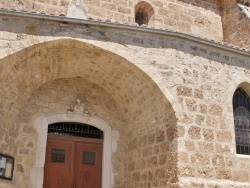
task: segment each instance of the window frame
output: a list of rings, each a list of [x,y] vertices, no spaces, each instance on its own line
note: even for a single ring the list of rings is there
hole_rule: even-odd
[[[244,89],[240,88],[239,88],[234,92],[233,99],[233,113],[234,121],[235,139],[235,143],[236,155],[242,156],[246,156],[250,157],[250,98],[248,94],[246,93]],[[240,143],[239,144],[239,140],[244,140]],[[248,125],[243,125],[245,124],[243,123],[248,123]],[[245,117],[243,119],[239,118],[241,117]],[[248,112],[245,115],[244,112]],[[243,141],[246,140],[246,142]]]

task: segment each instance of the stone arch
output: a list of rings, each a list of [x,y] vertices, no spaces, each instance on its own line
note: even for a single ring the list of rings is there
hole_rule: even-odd
[[[148,25],[151,19],[151,18],[154,14],[154,10],[153,8],[148,2],[144,1],[140,1],[140,2],[136,4],[135,9],[135,22],[139,24],[140,25]]]
[[[115,44],[111,45],[104,45],[101,41],[101,43],[94,41],[78,39],[71,40],[73,39],[70,38],[64,37],[66,38],[54,37],[53,38],[47,37],[40,37],[42,38],[37,38],[31,41],[32,40],[26,40],[18,41],[19,46],[17,43],[12,43],[9,45],[13,48],[8,49],[8,51],[4,51],[0,55],[1,61],[5,62],[9,61],[14,62],[15,60],[14,56],[15,57],[22,52],[26,51],[25,52],[30,54],[34,53],[40,49],[46,48],[48,47],[49,48],[53,46],[53,43],[58,43],[59,41],[64,44],[64,46],[70,45],[70,41],[74,41],[78,43],[87,44],[91,46],[94,46],[105,51],[107,51],[111,52],[115,51],[115,54],[128,62],[136,62],[137,58],[137,56],[124,48],[124,46]],[[147,66],[141,66],[141,64],[134,63],[133,65],[138,68],[142,70],[141,71],[146,73],[159,88],[161,91],[166,97],[171,104],[174,110],[174,111],[179,114],[176,116],[182,116],[183,114],[181,110],[180,109],[182,108],[178,101],[172,94],[165,86],[165,82],[161,79],[160,80],[158,74],[157,76],[157,71],[151,70],[153,69],[148,69]],[[24,56],[23,54],[20,56]]]
[[[152,79],[144,72],[127,60],[113,53],[95,46],[75,40],[67,39],[62,40],[58,40],[35,45],[27,49],[18,52],[2,60],[2,67],[0,76],[3,81],[0,85],[3,89],[0,95],[1,114],[6,118],[11,117],[13,118],[20,117],[20,112],[25,104],[32,100],[32,95],[44,85],[49,84],[58,79],[85,79],[104,89],[113,99],[121,111],[126,123],[121,120],[120,123],[127,128],[120,131],[123,135],[124,139],[117,142],[126,146],[126,148],[118,149],[120,153],[115,155],[117,159],[114,164],[118,179],[124,177],[118,173],[118,169],[126,169],[126,179],[122,181],[114,180],[120,186],[125,184],[131,187],[139,185],[129,179],[132,175],[140,170],[144,173],[149,173],[150,170],[156,171],[160,168],[165,169],[167,168],[169,172],[164,178],[168,178],[170,184],[176,181],[176,157],[177,145],[175,141],[176,137],[176,130],[177,122],[173,108],[169,101]],[[26,155],[22,153],[27,144],[23,146],[16,146],[17,152],[17,156],[21,158],[17,165],[21,165]],[[159,153],[162,155],[164,163],[159,166],[152,166],[151,158],[157,159]],[[26,132],[31,131],[29,125],[16,132],[15,138],[25,136]],[[121,153],[126,156],[122,164],[118,163]],[[152,147],[158,147],[160,151],[156,154],[152,152]],[[24,173],[30,173],[24,170],[19,178],[28,176]],[[16,121],[17,129],[20,125]],[[145,155],[144,151],[151,151]],[[49,114],[43,113],[42,117]],[[28,154],[34,152],[29,150]],[[35,117],[31,116],[30,121]],[[23,186],[28,186],[24,182]],[[170,159],[166,160],[167,155]],[[145,167],[142,163],[146,163]],[[143,159],[144,155],[147,158]]]
[[[90,51],[96,51],[95,53],[98,57],[101,62],[104,58],[100,58],[100,53],[104,55],[101,57],[109,57],[113,64],[117,61],[117,65],[122,65],[121,68],[125,68],[132,67],[131,71],[126,72],[118,76],[131,74],[135,76],[132,78],[138,78],[142,76],[140,81],[143,82],[145,79],[153,83],[151,87],[155,87],[163,93],[171,103],[171,104],[175,109],[176,112],[180,107],[176,104],[176,101],[172,95],[163,87],[159,88],[155,83],[159,85],[163,84],[161,81],[156,79],[158,77],[151,74],[147,74],[136,65],[131,63],[126,59],[119,54],[119,56],[114,57],[114,54],[106,50],[90,44],[76,40],[68,39],[58,39],[56,40],[50,40],[42,43],[38,43],[12,54],[6,57],[1,60],[2,67],[7,67],[8,71],[1,69],[0,76],[1,80],[5,80],[2,84],[4,86],[2,93],[7,98],[12,99],[5,102],[10,103],[9,108],[3,108],[1,113],[5,114],[9,110],[8,112],[15,113],[14,108],[10,108],[14,105],[20,107],[25,101],[24,97],[31,93],[33,91],[37,89],[41,85],[52,80],[59,78],[66,77],[70,77],[69,75],[74,73],[72,71],[78,71],[78,75],[76,74],[73,76],[77,77],[81,77],[80,70],[76,70],[77,68],[76,63],[69,63],[64,66],[71,67],[72,70],[67,70],[68,75],[62,75],[62,71],[58,71],[58,69],[62,69],[60,61],[64,58],[64,61],[71,61],[70,56],[68,56],[69,51],[65,53],[64,50],[67,51],[68,49],[72,50],[76,46],[74,50],[74,54],[83,50],[83,48],[86,54]],[[27,88],[27,84],[32,84],[33,88],[28,91],[24,93],[18,93],[18,90],[14,91],[11,91],[11,93],[17,95],[23,99],[18,101],[16,96],[12,95],[7,96],[7,92],[4,92],[12,88],[12,85],[19,85],[20,88]],[[27,75],[25,82],[18,79],[18,82],[12,82],[19,76],[21,71],[27,71],[32,74]],[[41,57],[47,58],[46,62],[41,63]],[[7,106],[4,101],[0,99],[0,103],[3,106]],[[133,90],[133,85],[129,85],[126,89],[130,89]],[[88,77],[94,78],[96,76],[87,74]],[[57,58],[59,54],[63,54],[64,57]],[[95,63],[91,60],[89,65],[95,65]],[[137,71],[139,70],[138,75],[135,75],[135,71]],[[11,77],[7,81],[5,78],[7,77]],[[111,88],[115,89],[114,84]],[[56,71],[57,75],[52,73]],[[100,77],[99,77],[98,81],[101,82]],[[80,52],[76,57],[79,57]],[[119,58],[120,62],[116,60]],[[119,67],[120,71],[122,69]],[[113,75],[116,77],[118,75]],[[34,79],[30,79],[33,77]]]
[[[243,82],[239,84],[235,90],[235,92],[238,88],[242,88],[250,97],[250,84],[247,82]]]

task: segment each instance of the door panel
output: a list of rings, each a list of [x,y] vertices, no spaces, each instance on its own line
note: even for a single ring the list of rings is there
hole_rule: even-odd
[[[48,138],[46,152],[46,158],[44,172],[44,188],[101,188],[102,162],[102,157],[103,139],[95,139],[71,137],[58,135],[48,135]]]
[[[44,188],[73,188],[74,166],[73,164],[74,160],[74,142],[67,141],[51,140],[48,139],[46,151],[46,155],[45,170]]]
[[[88,142],[76,142],[76,162],[75,175],[76,173],[75,179],[76,177],[75,182],[76,188],[101,188],[102,158],[102,143],[98,142],[94,143]]]

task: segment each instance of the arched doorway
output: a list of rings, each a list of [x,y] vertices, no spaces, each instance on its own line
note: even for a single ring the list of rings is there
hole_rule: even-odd
[[[6,116],[12,114],[18,127],[16,140],[17,146],[12,148],[18,150],[17,159],[18,170],[16,173],[18,178],[16,185],[21,184],[20,188],[33,187],[43,187],[44,177],[44,170],[48,125],[52,123],[68,121],[66,113],[68,105],[78,98],[85,102],[91,111],[92,116],[89,121],[85,122],[83,115],[76,115],[69,121],[86,123],[98,128],[104,132],[102,178],[102,188],[119,187],[139,187],[142,183],[142,179],[135,177],[140,177],[144,174],[154,174],[155,179],[148,179],[146,183],[151,184],[166,180],[171,183],[176,180],[176,161],[166,159],[170,157],[176,160],[176,151],[177,145],[175,141],[176,123],[175,113],[170,103],[157,84],[141,69],[121,56],[86,43],[74,40],[65,39],[54,41],[52,47],[50,42],[37,45],[37,51],[28,54],[24,51],[17,52],[11,65],[8,58],[2,63],[6,70],[10,69],[15,81],[1,85],[9,93],[3,92],[0,98],[6,101]],[[12,84],[26,92],[20,93],[12,92]],[[161,170],[165,172],[168,168],[168,173],[159,179],[156,174]],[[27,77],[19,77],[25,71]],[[98,117],[109,123],[103,123]],[[120,134],[113,134],[115,129]],[[39,53],[45,51],[49,53]],[[31,126],[35,124],[35,129]],[[155,148],[159,152],[154,152]]]
[[[73,122],[60,122],[48,125],[48,134],[47,141],[46,154],[44,174],[44,187],[47,188],[62,187],[69,188],[67,187],[82,188],[101,188],[102,159],[103,137],[103,131],[90,125],[81,123]]]
[[[103,137],[102,142],[103,147],[102,148],[102,170],[101,175],[102,173],[101,180],[102,188],[107,188],[111,187],[112,183],[113,175],[111,159],[112,152],[115,152],[115,147],[119,138],[119,132],[111,128],[108,123],[104,121],[97,117],[92,116],[86,121],[81,114],[75,114],[70,120],[65,113],[59,113],[61,114],[56,114],[49,116],[44,117],[40,117],[35,120],[34,126],[35,130],[39,133],[38,136],[38,142],[36,150],[36,157],[35,166],[32,171],[30,179],[35,182],[31,182],[33,185],[39,187],[44,186],[44,169],[46,153],[47,142],[49,138],[48,131],[50,133],[49,126],[59,122],[78,122],[78,124],[86,124],[90,125],[103,132],[102,137]],[[59,134],[55,134],[55,136],[62,136]],[[35,173],[35,178],[34,176]]]

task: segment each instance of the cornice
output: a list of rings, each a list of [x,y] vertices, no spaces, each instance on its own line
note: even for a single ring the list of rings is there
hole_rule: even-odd
[[[52,15],[44,14],[45,13],[28,12],[12,10],[9,10],[0,8],[0,16],[5,16],[23,18],[52,21],[57,22],[63,23],[83,25],[96,26],[117,29],[122,29],[127,30],[147,33],[152,34],[156,34],[175,37],[184,40],[202,44],[231,52],[232,52],[250,57],[250,49],[246,49],[222,42],[218,42],[213,40],[205,39],[207,38],[202,38],[192,35],[175,31],[159,28],[144,27],[136,25],[131,25],[122,23],[114,22],[116,23],[111,22],[108,20],[104,21],[89,19],[88,20],[72,18]]]

